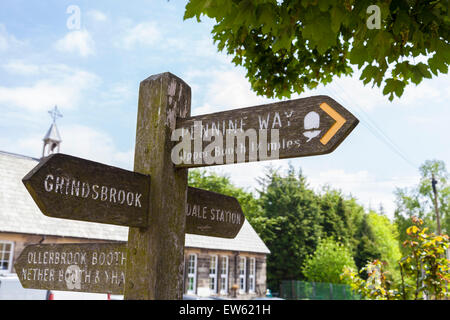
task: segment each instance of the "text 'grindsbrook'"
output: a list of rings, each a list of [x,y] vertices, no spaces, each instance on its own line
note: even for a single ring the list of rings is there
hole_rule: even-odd
[[[132,206],[141,208],[141,201],[142,193],[133,192],[117,188],[95,184],[91,184],[77,180],[59,176],[54,177],[52,174],[48,174],[44,181],[44,185],[45,191],[59,193],[65,195],[101,201],[108,201],[111,203]]]

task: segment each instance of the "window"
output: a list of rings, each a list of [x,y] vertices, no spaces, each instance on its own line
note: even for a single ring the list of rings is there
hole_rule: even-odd
[[[192,254],[188,256],[188,284],[187,293],[191,294],[195,294],[196,292],[197,262],[197,256],[194,254]]]
[[[228,292],[228,256],[225,256],[221,257],[220,279],[220,293],[223,294],[227,294]]]
[[[249,291],[250,293],[254,293],[255,291],[255,287],[256,283],[255,282],[256,266],[256,262],[255,258],[250,258],[249,263]]]
[[[0,272],[4,271],[7,273],[11,273],[12,269],[13,248],[13,242],[7,241],[0,241]]]
[[[239,260],[239,291],[240,293],[244,293],[246,290],[246,257],[240,257]]]
[[[216,256],[211,256],[210,260],[209,277],[209,288],[211,293],[217,293],[217,267],[218,257]]]

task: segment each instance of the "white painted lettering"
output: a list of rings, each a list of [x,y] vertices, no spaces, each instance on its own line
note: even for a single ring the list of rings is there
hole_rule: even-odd
[[[259,129],[268,129],[268,124],[270,120],[270,113],[268,113],[266,119],[262,119],[261,116],[258,115],[259,121],[259,125],[260,125]]]
[[[80,192],[80,181],[73,180],[72,182],[71,195],[74,196],[74,195],[78,197]]]
[[[83,182],[82,187],[82,195],[80,195],[84,198],[87,198],[88,197],[90,192],[90,188],[88,183]]]
[[[56,177],[55,192],[58,193],[58,190],[61,194],[62,192],[62,187],[64,183],[64,178],[60,177]]]
[[[125,192],[124,190],[120,190],[118,194],[118,201],[120,204],[124,204],[126,196]]]
[[[107,194],[108,188],[104,186],[102,186],[101,189],[101,201],[106,201],[107,199]]]
[[[99,186],[97,185],[93,185],[92,190],[95,194],[95,196],[93,193],[92,198],[93,200],[97,200],[99,196],[98,190]]]
[[[132,206],[134,202],[134,194],[132,192],[128,192],[127,195],[127,202],[128,206]]]
[[[135,207],[138,207],[138,205],[140,209],[141,207],[140,199],[142,195],[143,194],[138,193],[136,193],[135,200]]]
[[[54,178],[53,175],[49,174],[48,174],[44,182],[44,187],[47,192],[51,192],[53,189],[53,182]],[[48,181],[51,179],[51,182]]]
[[[115,188],[110,188],[110,196],[109,201],[113,203],[116,203],[116,198],[115,198],[117,191]]]

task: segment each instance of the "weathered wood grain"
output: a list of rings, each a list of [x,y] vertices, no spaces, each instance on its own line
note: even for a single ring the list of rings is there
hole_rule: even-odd
[[[45,158],[23,178],[23,182],[33,199],[44,215],[59,218],[120,225],[142,227],[147,225],[147,217],[149,197],[150,177],[142,174],[63,154],[57,153]]]
[[[186,117],[190,115],[191,90],[187,84],[169,72],[149,77],[140,84],[138,107],[134,170],[151,176],[151,184],[149,204],[149,225],[145,228],[130,228],[128,242],[129,251],[126,274],[125,299],[181,299],[183,291],[183,264],[185,233],[185,212],[187,192],[187,169],[175,169],[171,160],[171,151],[173,143],[170,139],[171,133],[175,128],[177,117]]]

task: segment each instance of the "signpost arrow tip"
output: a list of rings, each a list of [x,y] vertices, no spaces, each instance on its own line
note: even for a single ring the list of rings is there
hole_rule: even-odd
[[[342,127],[345,123],[347,120],[343,117],[330,106],[326,103],[324,101],[321,105],[320,103],[320,108],[336,121],[320,140],[320,142],[324,145],[326,145],[330,140]]]

